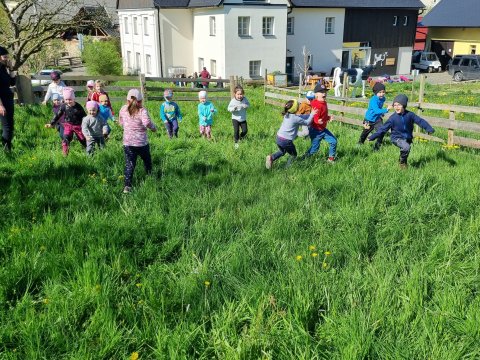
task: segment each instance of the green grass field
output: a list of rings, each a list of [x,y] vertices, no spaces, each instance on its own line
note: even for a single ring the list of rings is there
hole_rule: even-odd
[[[327,149],[324,141],[318,156],[285,169],[286,157],[278,161],[271,172],[264,168],[265,155],[276,150],[275,134],[282,120],[278,109],[263,105],[262,88],[245,92],[253,107],[248,111],[249,137],[234,151],[231,121],[224,102],[216,104],[219,109],[212,131],[215,140],[209,142],[198,137],[196,103],[180,103],[184,115],[179,138],[170,142],[158,117],[159,103],[147,103],[160,132],[149,134],[154,166],[153,176],[146,176],[140,160],[134,178],[134,192],[122,195],[124,162],[120,129],[116,126],[105,150],[88,159],[79,143],[73,143],[70,155],[64,159],[56,130],[42,128],[51,117],[49,108],[37,106],[17,108],[15,148],[12,155],[0,155],[0,359],[212,359],[480,359],[480,186],[478,150],[447,150],[435,142],[415,142],[407,171],[398,168],[398,149],[387,141],[380,152],[372,153],[370,144],[354,147],[361,130],[335,121],[328,126],[338,138],[338,160],[334,165],[326,163]],[[309,147],[309,140],[296,140],[300,155]]]

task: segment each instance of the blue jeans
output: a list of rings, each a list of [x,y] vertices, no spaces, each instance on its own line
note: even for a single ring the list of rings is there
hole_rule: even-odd
[[[329,157],[335,157],[336,155],[337,138],[327,129],[320,131],[309,126],[309,135],[311,139],[311,146],[308,150],[306,154],[308,156],[315,154],[319,149],[321,140],[324,139],[329,145]]]
[[[392,139],[392,143],[396,146],[400,148],[400,157],[399,159],[400,163],[405,164],[407,163],[407,161],[411,147],[411,143],[412,141],[411,139],[407,139],[395,138],[397,139]]]

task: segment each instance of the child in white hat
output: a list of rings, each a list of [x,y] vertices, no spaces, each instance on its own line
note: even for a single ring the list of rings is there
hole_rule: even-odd
[[[200,103],[198,105],[199,127],[200,134],[208,139],[211,139],[211,127],[213,123],[213,116],[217,111],[214,106],[211,102],[207,100],[207,93],[204,89],[198,93]]]
[[[179,107],[176,102],[173,101],[173,91],[170,89],[165,89],[164,96],[165,102],[162,103],[160,107],[160,116],[166,128],[169,138],[172,140],[173,136],[178,137],[178,131],[179,129],[178,122],[182,120],[182,115]]]

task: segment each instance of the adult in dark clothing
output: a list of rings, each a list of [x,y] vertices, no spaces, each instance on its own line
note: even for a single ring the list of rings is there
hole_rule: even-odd
[[[0,46],[0,118],[3,130],[2,135],[2,146],[6,151],[10,151],[12,147],[12,142],[14,130],[14,95],[10,87],[15,85],[16,81],[16,72],[11,70],[8,55],[8,51],[4,47]]]

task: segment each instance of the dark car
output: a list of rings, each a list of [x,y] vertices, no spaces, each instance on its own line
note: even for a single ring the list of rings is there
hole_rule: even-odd
[[[448,73],[452,76],[454,81],[471,80],[480,79],[480,55],[456,55],[450,62],[448,66]]]

